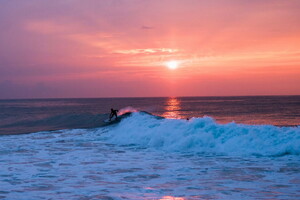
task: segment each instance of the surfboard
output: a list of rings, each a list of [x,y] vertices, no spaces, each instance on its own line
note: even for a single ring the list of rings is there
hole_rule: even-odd
[[[109,118],[103,121],[106,123],[109,123],[115,121],[116,119],[116,117],[114,115],[112,119],[111,117],[111,121]]]

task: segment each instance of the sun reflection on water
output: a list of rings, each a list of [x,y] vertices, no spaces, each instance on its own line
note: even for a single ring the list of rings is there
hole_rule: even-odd
[[[179,115],[179,110],[181,109],[180,105],[180,101],[175,97],[171,97],[167,99],[165,107],[166,112],[164,112],[162,116],[166,118],[174,118],[172,119],[180,118]]]
[[[181,197],[165,196],[160,199],[158,200],[185,200],[185,198]]]

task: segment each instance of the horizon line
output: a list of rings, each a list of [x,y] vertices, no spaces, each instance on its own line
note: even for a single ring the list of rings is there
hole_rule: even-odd
[[[211,97],[269,97],[288,96],[300,96],[300,94],[295,95],[291,94],[293,95],[224,95],[218,96],[214,95],[206,96],[151,96],[146,97],[140,96],[126,97],[119,96],[121,97],[40,97],[34,98],[36,97],[30,98],[0,98],[0,101],[11,100],[37,100],[56,99],[123,99],[128,98],[126,99],[135,98],[189,98],[198,97],[202,98]]]

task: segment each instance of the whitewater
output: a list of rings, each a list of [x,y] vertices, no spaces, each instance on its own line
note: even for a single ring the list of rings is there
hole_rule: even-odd
[[[234,123],[220,124],[210,117],[201,117],[188,119],[169,119],[156,116],[143,112],[135,112],[125,117],[118,123],[102,127],[86,129],[68,129],[53,131],[47,131],[21,135],[7,135],[1,136],[0,154],[0,199],[120,199],[152,199],[168,200],[207,199],[300,199],[300,127],[279,127],[271,125],[249,125]]]

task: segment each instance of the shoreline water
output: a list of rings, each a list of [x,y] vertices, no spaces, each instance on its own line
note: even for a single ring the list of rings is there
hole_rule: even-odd
[[[109,199],[124,200],[128,199],[155,200],[170,198],[184,200],[209,199],[299,199],[299,167],[300,163],[299,134],[300,128],[279,128],[272,126],[256,126],[236,124],[232,123],[223,125],[218,124],[211,118],[196,118],[189,120],[163,119],[159,120],[154,116],[143,113],[133,113],[130,117],[123,119],[118,125],[92,129],[75,129],[20,135],[12,135],[8,137],[1,137],[0,155],[0,197],[6,199],[44,199],[45,197],[53,199]]]

